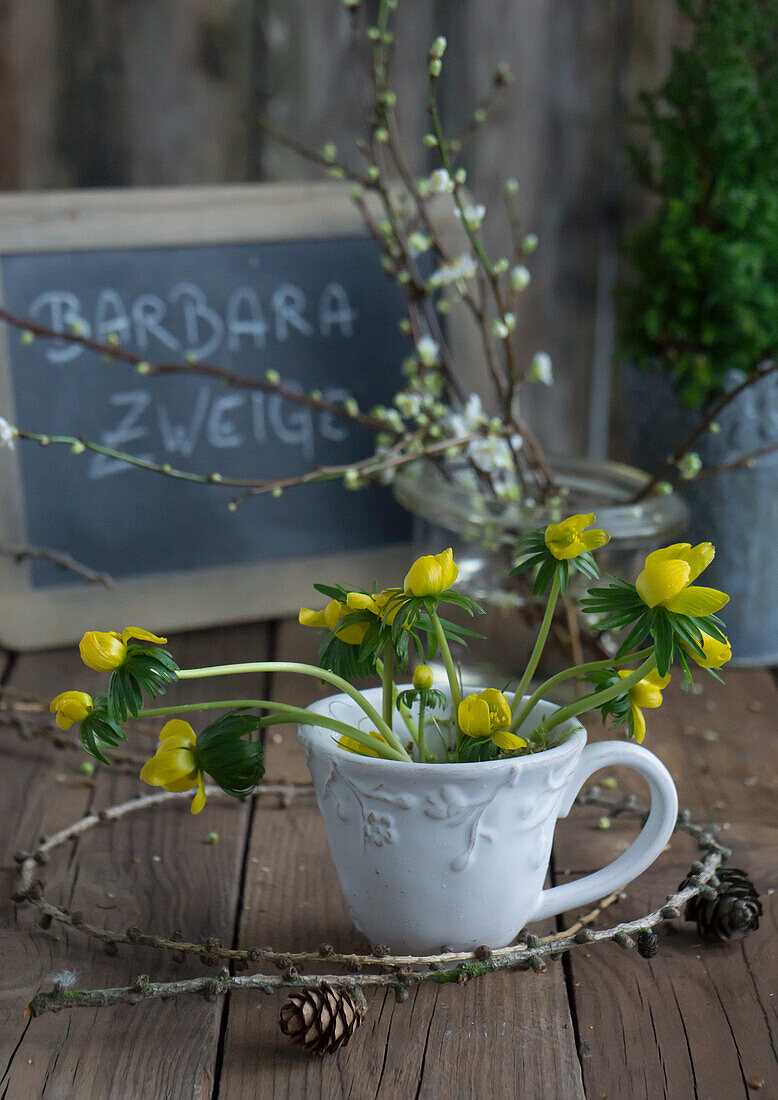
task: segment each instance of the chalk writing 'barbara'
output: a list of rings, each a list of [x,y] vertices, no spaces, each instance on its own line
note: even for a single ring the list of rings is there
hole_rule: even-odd
[[[113,393],[108,400],[116,414],[111,426],[100,433],[100,442],[113,450],[125,450],[146,461],[157,462],[161,455],[190,457],[197,449],[212,448],[218,451],[264,444],[271,442],[295,448],[308,460],[315,458],[317,438],[339,443],[348,438],[351,429],[327,413],[290,405],[280,395],[224,393],[216,390],[208,383],[203,383],[185,412],[178,400],[174,409],[163,401],[153,400],[150,391],[138,389]],[[94,480],[116,473],[126,472],[132,468],[120,460],[94,453],[90,459],[89,477]],[[346,390],[332,387],[322,394],[328,400],[340,403],[350,396]]]
[[[117,337],[120,343],[133,344],[143,355],[161,349],[207,359],[225,345],[230,352],[239,352],[244,348],[263,350],[270,339],[282,343],[296,337],[351,337],[357,312],[351,307],[346,289],[337,282],[326,283],[315,302],[309,303],[301,289],[289,282],[278,286],[264,303],[253,286],[238,286],[232,291],[222,312],[214,308],[201,288],[190,282],[181,282],[172,287],[165,298],[157,294],[144,293],[127,300],[114,288],[104,288],[99,291],[92,313],[85,309],[77,295],[69,291],[51,290],[39,294],[28,307],[28,315],[58,332],[77,331],[102,343]],[[45,353],[49,362],[70,363],[85,352],[81,345],[62,342],[51,342]]]

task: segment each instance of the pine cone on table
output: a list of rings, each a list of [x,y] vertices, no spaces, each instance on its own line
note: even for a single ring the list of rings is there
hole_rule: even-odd
[[[321,1055],[334,1052],[348,1043],[357,1027],[362,1023],[366,1012],[365,1000],[360,990],[356,987],[351,991],[344,987],[334,987],[323,981],[320,986],[305,988],[292,993],[281,1009],[279,1019],[280,1030],[295,1043],[301,1044],[309,1051]]]
[[[659,939],[655,932],[649,928],[644,928],[639,933],[637,940],[638,953],[645,959],[651,959],[657,954],[659,946]]]
[[[698,934],[715,937],[724,942],[740,939],[759,927],[759,919],[763,911],[758,892],[744,871],[735,867],[718,871],[719,884],[716,896],[709,898],[699,895],[692,898],[687,902],[684,912],[685,920],[696,922]],[[679,888],[683,889],[686,883]]]

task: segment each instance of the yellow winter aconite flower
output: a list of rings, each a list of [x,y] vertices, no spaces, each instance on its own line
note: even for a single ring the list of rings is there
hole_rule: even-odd
[[[428,690],[433,687],[434,677],[432,669],[426,665],[419,665],[414,669],[412,680],[413,686],[417,691],[422,690]]]
[[[680,543],[655,551],[647,557],[643,570],[636,580],[636,589],[642,601],[650,608],[661,606],[675,613],[699,617],[718,612],[729,600],[729,596],[715,589],[691,584],[714,559],[715,549],[711,543],[703,542],[694,547],[687,543]]]
[[[660,677],[656,669],[649,673],[629,690],[629,694],[635,741],[642,744],[646,729],[646,723],[640,708],[659,708],[663,702],[662,691],[669,683],[671,679],[670,673]],[[619,677],[624,679],[632,675],[635,670],[622,670],[618,672]]]
[[[349,609],[355,611],[366,610],[381,618],[388,625],[392,626],[401,602],[399,590],[383,590],[374,594],[359,592],[350,592],[347,596],[347,605]]]
[[[556,524],[548,525],[545,534],[545,544],[550,553],[559,560],[566,560],[574,558],[585,552],[591,551],[605,545],[610,539],[610,535],[602,529],[585,530],[594,522],[596,516],[592,513],[587,514],[576,514]]]
[[[366,746],[354,739],[346,735],[342,735],[338,741],[338,745],[342,748],[354,754],[379,758],[382,754]],[[386,744],[385,738],[381,735],[374,731],[370,731],[370,736],[375,738]]]
[[[700,667],[711,669],[720,668],[732,658],[732,651],[728,639],[724,644],[706,633],[702,631],[702,647],[705,657],[700,659],[690,648],[684,647],[687,653]]]
[[[140,773],[140,779],[151,785],[161,787],[167,791],[178,792],[197,789],[191,808],[192,814],[198,814],[203,808],[206,800],[203,771],[200,767],[196,744],[196,735],[189,723],[179,719],[171,719],[163,727],[160,733],[160,743],[155,754],[143,767]]]
[[[60,693],[50,701],[50,712],[56,714],[55,720],[58,727],[63,730],[68,730],[76,722],[81,722],[91,713],[94,708],[92,697],[85,692],[73,690]]]
[[[333,598],[323,610],[315,611],[304,607],[300,609],[298,620],[303,625],[329,629],[334,632],[339,639],[350,645],[357,645],[362,643],[369,624],[363,623],[350,624],[337,630],[339,621],[353,610],[346,604]]]
[[[460,570],[453,559],[453,552],[450,547],[443,552],[418,558],[411,566],[405,578],[403,586],[405,593],[418,597],[431,596],[435,597],[439,596],[453,585],[457,579]]]
[[[120,634],[114,631],[107,632],[89,631],[84,634],[79,645],[80,653],[83,661],[88,667],[98,671],[109,671],[119,667],[124,663],[127,655],[127,643],[130,638],[162,645],[166,643],[167,639],[140,628],[129,627]]]
[[[488,737],[499,747],[507,751],[513,751],[526,746],[526,741],[510,732],[510,728],[512,717],[510,705],[505,695],[496,689],[490,688],[478,694],[471,693],[460,702],[457,714],[459,726],[463,733],[471,737]]]

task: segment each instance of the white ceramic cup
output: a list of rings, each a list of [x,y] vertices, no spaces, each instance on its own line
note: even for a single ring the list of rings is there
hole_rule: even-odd
[[[355,924],[373,944],[387,944],[395,953],[428,954],[448,945],[458,950],[507,946],[526,924],[586,905],[629,883],[654,861],[672,835],[678,808],[676,789],[668,771],[654,754],[633,742],[611,741],[586,745],[586,734],[576,719],[560,728],[574,731],[562,745],[525,757],[478,763],[422,764],[359,756],[340,749],[331,730],[315,726],[300,726],[298,736],[304,750],[341,885]],[[646,779],[652,800],[647,821],[631,846],[605,868],[572,882],[544,890],[556,820],[567,815],[581,787],[595,771],[620,765],[632,767]],[[356,703],[344,694],[314,702],[310,709],[367,730],[372,725]],[[541,701],[523,728],[531,729],[557,706]],[[380,712],[381,688],[363,693]],[[403,739],[408,737],[401,718],[396,716],[394,729]]]

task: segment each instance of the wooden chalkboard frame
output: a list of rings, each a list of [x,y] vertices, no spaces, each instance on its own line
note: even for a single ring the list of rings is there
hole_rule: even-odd
[[[271,562],[219,566],[117,580],[112,588],[86,583],[43,588],[32,586],[30,562],[0,553],[0,644],[23,651],[73,642],[87,629],[120,629],[126,625],[141,625],[161,632],[284,615],[317,598],[311,587],[314,579],[341,578],[366,587],[374,582],[394,582],[407,565],[410,547],[401,543],[377,549]],[[340,182],[124,189],[0,195],[0,253],[27,253],[109,248],[349,237],[366,235],[362,220],[349,196],[350,187]],[[25,512],[17,448],[0,454],[0,547],[26,546]],[[13,422],[14,410],[7,326],[0,326],[0,409]],[[481,360],[475,332],[462,316],[452,310],[450,333],[466,351],[465,361],[471,366]],[[442,235],[462,234],[452,215],[444,212],[440,220]]]

